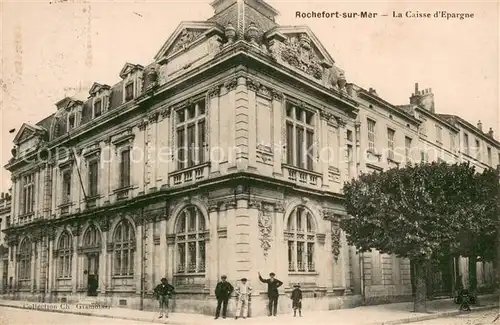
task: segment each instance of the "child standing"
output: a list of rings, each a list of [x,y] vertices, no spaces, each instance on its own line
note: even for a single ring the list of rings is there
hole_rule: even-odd
[[[299,315],[299,317],[302,317],[301,313],[302,301],[302,292],[299,284],[295,284],[297,285],[294,285],[294,289],[292,292],[291,296],[292,302],[292,306],[294,313],[294,317],[296,317],[296,313],[298,309]]]

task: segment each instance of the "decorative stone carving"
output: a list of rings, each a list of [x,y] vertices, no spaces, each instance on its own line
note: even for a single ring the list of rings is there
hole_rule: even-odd
[[[217,86],[212,88],[208,91],[208,94],[209,98],[218,97],[220,93],[220,88],[221,87]]]
[[[246,34],[248,39],[252,44],[256,44],[256,41],[259,31],[255,24],[256,23],[251,22],[247,30]]]
[[[283,93],[276,90],[272,90],[272,96],[273,100],[280,101],[282,101],[283,97]]]
[[[171,114],[171,107],[167,107],[163,108],[160,112],[161,117],[164,118],[169,118]]]
[[[226,91],[230,91],[234,89],[235,89],[238,83],[237,79],[235,78],[232,79],[224,83],[224,87],[228,90]]]
[[[208,209],[209,213],[211,212],[215,212],[219,209],[219,205],[220,203],[216,201],[211,201],[213,202],[209,202],[209,206]]]
[[[286,40],[282,49],[281,50],[281,59],[290,65],[312,76],[316,79],[321,80],[323,76],[323,69],[321,65],[322,60],[319,58],[310,45],[310,40],[307,34],[302,34],[299,41],[297,38],[293,37]]]
[[[285,211],[285,210],[283,202],[276,202],[274,206],[274,208],[275,212],[282,213],[286,212]]]
[[[341,71],[339,74],[338,85],[339,89],[343,89],[345,88],[346,80],[344,72]]]
[[[262,85],[261,85],[258,90],[258,93],[263,96],[268,97],[272,96],[271,95],[271,90],[269,88]]]
[[[251,78],[247,78],[246,82],[247,86],[248,89],[252,91],[257,92],[261,85],[259,82]]]
[[[81,233],[82,228],[79,222],[74,222],[70,224],[69,227],[70,228],[73,235],[74,236],[79,236]]]
[[[148,123],[147,119],[142,119],[142,120],[138,122],[137,126],[141,132],[142,131],[145,130],[146,127]]]
[[[232,26],[231,22],[230,24],[229,22],[225,28],[225,35],[229,44],[233,43],[236,36],[236,29]]]
[[[332,253],[336,262],[338,259],[340,252],[341,245],[340,241],[341,237],[341,230],[337,222],[332,221],[331,224],[331,245]]]
[[[324,120],[329,121],[333,118],[334,118],[334,115],[332,113],[328,112],[322,110],[321,112],[320,110],[320,118]]]
[[[248,207],[251,208],[261,210],[262,208],[262,203],[256,200],[253,200],[253,199],[249,201]]]
[[[264,208],[259,208],[259,215],[258,222],[261,246],[264,252],[264,256],[268,256],[268,252],[271,247],[272,237],[271,238],[272,226],[272,215],[266,205]]]
[[[337,116],[335,116],[335,118],[339,126],[343,127],[346,126],[347,123],[344,118]]]
[[[173,53],[188,48],[191,43],[197,39],[202,35],[204,31],[202,30],[192,30],[184,29],[181,33],[179,37],[173,47],[171,53]]]
[[[148,116],[149,123],[156,123],[158,120],[159,115],[159,111],[155,111],[155,112],[150,113]]]

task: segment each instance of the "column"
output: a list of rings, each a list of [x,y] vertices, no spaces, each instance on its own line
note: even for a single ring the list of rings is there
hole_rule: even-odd
[[[238,80],[234,79],[224,85],[227,92],[225,98],[224,105],[221,107],[224,112],[227,112],[227,118],[226,116],[227,124],[227,156],[228,168],[236,167],[236,157],[238,153],[238,149],[236,147],[236,106],[235,97],[236,93],[235,89],[237,85],[237,81]]]
[[[30,289],[31,293],[33,293],[35,289],[36,275],[36,265],[37,259],[36,244],[36,240],[34,240],[31,244],[31,264]]]
[[[72,257],[72,266],[71,270],[72,286],[72,294],[76,294],[77,290],[78,276],[78,254],[77,250],[78,246],[78,233],[74,231],[73,234],[73,241],[72,246],[73,244]]]
[[[53,236],[49,236],[49,241],[48,260],[48,281],[47,285],[48,291],[47,289],[49,295],[52,293],[53,289],[53,269],[54,267],[53,262],[53,258],[54,240]]]
[[[272,123],[273,127],[273,143],[274,145],[272,149],[273,151],[273,174],[282,176],[282,170],[281,166],[283,159],[287,155],[283,155],[284,150],[286,143],[282,137],[282,129],[285,128],[282,116],[283,107],[282,109],[283,95],[281,92],[273,90],[272,95],[272,103],[273,119]]]
[[[327,118],[329,117],[328,113],[321,111],[320,114],[320,129],[319,127],[320,132],[319,159],[320,159],[319,164],[320,170],[322,173],[322,188],[328,188],[330,184],[329,177],[329,169],[330,153],[331,155],[330,149],[333,147],[329,145],[328,132],[328,127]]]
[[[167,222],[166,218],[168,217],[167,212],[164,213],[166,214],[162,216],[160,223],[160,232],[159,259],[160,269],[162,273],[157,276],[160,278],[167,277],[166,271],[167,269]]]
[[[148,277],[146,280],[147,288],[143,288],[148,292],[152,292],[154,288],[154,260],[154,251],[155,247],[154,242],[154,225],[155,219],[148,223],[147,232],[148,232],[147,237],[147,250],[145,253],[147,265],[147,273]],[[159,279],[156,280],[159,282]]]
[[[149,119],[150,127],[149,134],[150,132],[148,151],[150,171],[150,179],[149,190],[157,189],[157,179],[158,175],[157,171],[158,159],[158,147],[157,143],[158,135],[158,119],[159,115],[158,111],[151,113]]]
[[[132,164],[132,166],[135,166],[133,175],[136,175],[136,180],[138,185],[139,193],[145,193],[145,163],[146,157],[144,156],[148,153],[145,153],[146,145],[146,134],[145,130],[146,128],[147,122],[144,121],[138,125],[139,131],[136,136],[136,142],[137,146],[134,146],[134,155],[133,159],[139,163],[135,164]]]
[[[102,193],[104,196],[104,204],[107,204],[111,202],[110,196],[112,191],[111,180],[111,174],[112,172],[111,167],[112,161],[114,157],[111,146],[111,138],[108,138],[104,143],[103,153],[102,158],[103,156],[103,168],[104,174],[102,178],[104,185],[103,190],[104,188],[104,193]]]
[[[143,275],[143,269],[142,265],[143,259],[143,252],[142,248],[143,238],[143,226],[141,225],[137,225],[136,227],[137,231],[136,236],[136,261],[135,270],[137,270],[137,272],[133,272],[136,274],[136,294],[141,294],[141,283]]]
[[[236,154],[234,158],[236,158],[236,166],[238,170],[244,170],[248,168],[249,150],[249,127],[248,104],[248,98],[246,84],[246,78],[242,77],[237,78],[236,92],[229,91],[229,96],[233,98],[231,102],[234,102],[234,113],[230,115],[233,119],[232,125],[234,132],[232,130],[230,134],[234,134],[234,141],[235,146],[231,146],[231,148],[235,148]]]
[[[101,227],[103,230],[101,253],[99,268],[99,291],[101,295],[106,294],[106,289],[109,285],[109,281],[108,260],[109,262],[108,253],[108,240],[109,232],[108,234],[109,227]]]
[[[249,168],[257,168],[256,156],[257,144],[257,111],[256,92],[258,91],[257,87],[259,87],[250,80],[247,80],[247,101],[248,107],[247,111],[248,119],[248,123],[246,127],[248,131],[248,162]]]
[[[211,163],[211,167],[210,169],[212,173],[219,173],[219,164],[223,158],[221,150],[220,135],[221,127],[219,119],[220,114],[219,111],[219,100],[220,88],[215,86],[209,93],[209,108],[208,112],[209,116],[209,126],[208,130],[209,144],[209,154],[208,158]]]
[[[212,294],[215,289],[215,285],[220,276],[219,271],[218,265],[219,261],[219,252],[218,248],[219,244],[218,231],[218,208],[216,203],[212,203],[209,208],[209,221],[210,219],[209,228],[209,241],[207,242],[206,257],[208,266],[206,272],[206,278],[209,283],[210,294]]]
[[[54,164],[52,171],[52,196],[51,209],[51,213],[52,215],[56,215],[56,211],[57,205],[56,207],[57,201],[56,203],[57,191],[57,182],[58,180],[57,175],[58,167],[55,165]],[[80,206],[80,201],[79,204]]]

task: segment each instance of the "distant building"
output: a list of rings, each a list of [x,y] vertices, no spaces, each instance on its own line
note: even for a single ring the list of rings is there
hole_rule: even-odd
[[[74,301],[96,295],[118,306],[153,308],[152,290],[162,277],[168,278],[176,288],[173,311],[212,312],[215,284],[223,273],[230,282],[245,276],[253,286],[252,315],[265,314],[264,288],[256,274],[274,272],[284,283],[280,293],[289,293],[300,282],[307,308],[325,310],[357,305],[363,295],[372,302],[396,300],[412,294],[410,261],[376,252],[361,254],[347,244],[337,222],[344,214],[342,184],[362,172],[385,170],[410,162],[435,159],[470,160],[480,168],[499,165],[499,143],[491,136],[457,118],[436,114],[431,90],[416,90],[406,107],[395,106],[380,98],[374,89],[366,90],[347,82],[344,74],[307,26],[280,26],[275,23],[276,11],[262,0],[216,0],[213,4],[215,15],[204,22],[182,22],[148,66],[126,63],[119,74],[121,81],[112,86],[94,82],[87,99],[65,98],[56,103],[56,112],[35,125],[23,124],[14,141],[13,157],[5,167],[12,173],[12,222],[6,231],[11,266],[7,275],[14,280],[6,297],[43,297],[54,300]],[[467,132],[470,148],[479,140],[481,155],[465,152],[461,140]],[[435,289],[441,281],[449,275],[437,271]],[[477,265],[487,275],[492,266]],[[289,302],[283,299],[279,308],[286,309]],[[88,283],[97,281],[96,292]]]
[[[9,250],[7,245],[5,241],[5,235],[2,230],[6,229],[10,226],[11,214],[11,195],[10,191],[6,193],[0,193],[0,264],[0,293],[4,293],[7,291],[9,284],[8,270],[9,266]]]

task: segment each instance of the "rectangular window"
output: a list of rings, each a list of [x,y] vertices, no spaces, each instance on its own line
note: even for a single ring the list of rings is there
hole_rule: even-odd
[[[35,182],[34,184],[35,178],[35,174],[33,173],[23,177],[23,193],[22,202],[23,208],[20,210],[23,211],[23,214],[28,214],[33,212],[34,210],[35,196]]]
[[[374,152],[375,152],[375,131],[376,123],[374,120],[368,119],[367,120],[368,140],[368,147],[369,151]]]
[[[62,193],[63,203],[67,203],[71,201],[71,170],[66,170],[63,172],[62,183]]]
[[[314,113],[313,113],[302,108],[293,106],[291,103],[287,103],[286,138],[287,160],[287,164],[300,168],[314,171],[314,156],[315,152],[314,143]]]
[[[133,99],[134,97],[134,85],[132,81],[125,86],[125,101],[128,101]]]
[[[124,188],[130,186],[130,151],[129,149],[125,149],[121,151],[120,158],[120,188]]]
[[[454,152],[456,148],[455,139],[455,134],[450,132],[449,137],[450,135],[450,149],[453,153]]]
[[[468,155],[469,153],[469,139],[468,134],[464,133],[464,146],[463,144],[464,153]]]
[[[74,114],[70,114],[68,117],[68,130],[71,130],[75,128],[75,116]]]
[[[436,127],[436,142],[441,144],[442,142],[442,127],[438,125],[434,126]]]
[[[481,146],[480,141],[476,139],[475,142],[476,159],[481,160]]]
[[[389,128],[387,129],[388,145],[388,158],[392,160],[394,160],[394,145],[395,131]]]
[[[204,163],[206,160],[205,148],[207,147],[206,138],[206,126],[205,121],[206,113],[205,100],[202,99],[197,102],[181,108],[176,111],[176,115],[177,157],[178,161],[177,165],[178,169],[182,169],[195,166]]]
[[[102,101],[100,100],[96,100],[94,104],[94,118],[96,118],[100,116],[102,112]]]
[[[491,166],[493,165],[492,160],[492,152],[490,147],[487,147],[487,157],[488,165]]]
[[[93,160],[88,163],[89,169],[88,180],[89,180],[88,184],[89,190],[89,194],[88,192],[89,197],[93,197],[98,195],[98,162],[97,160]]]
[[[408,137],[405,137],[405,153],[406,161],[409,162],[411,161],[411,153],[412,139]]]

